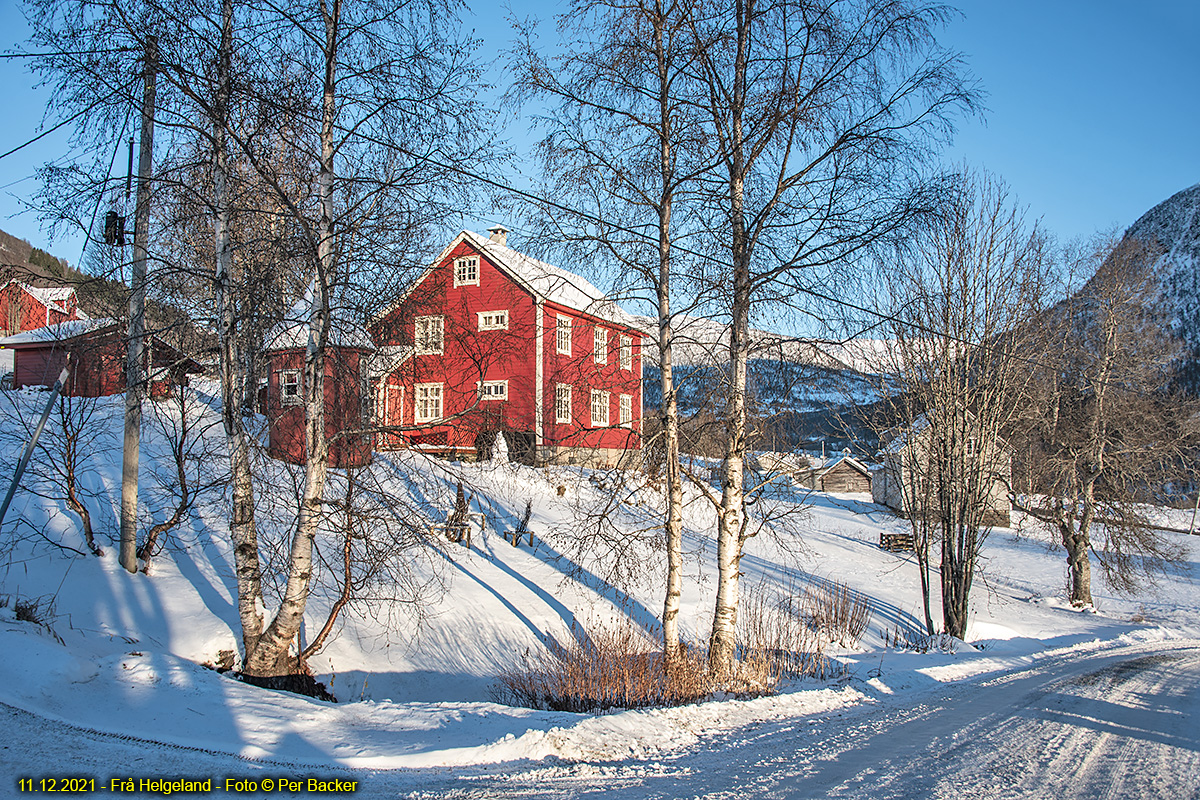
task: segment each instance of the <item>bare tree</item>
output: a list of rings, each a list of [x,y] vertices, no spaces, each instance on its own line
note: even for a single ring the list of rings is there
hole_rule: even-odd
[[[665,486],[662,524],[667,560],[664,607],[662,617],[664,652],[669,670],[680,649],[679,619],[683,566],[683,494],[680,467],[679,405],[673,367],[677,290],[672,284],[681,271],[675,241],[680,235],[679,202],[706,167],[687,85],[695,56],[688,26],[694,5],[688,0],[578,0],[562,19],[563,27],[588,42],[547,63],[534,49],[528,30],[518,52],[521,90],[555,100],[559,107],[542,122],[548,133],[540,146],[549,174],[556,180],[545,195],[568,200],[575,213],[544,215],[553,237],[620,265],[624,279],[619,291],[634,296],[650,295],[654,310],[661,396],[657,432],[662,442],[647,445],[661,455]],[[638,551],[625,542],[614,547],[612,553]],[[603,528],[606,512],[593,517]]]
[[[1171,332],[1155,267],[1163,255],[1155,243],[1106,237],[1093,242],[1080,260],[1093,277],[1038,322],[1049,330],[1048,347],[1037,368],[1037,401],[1015,432],[1029,494],[1023,498],[1025,510],[1056,533],[1067,555],[1070,603],[1078,608],[1092,605],[1091,553],[1095,554],[1110,586],[1128,593],[1181,557],[1180,547],[1153,524],[1151,504],[1167,502],[1170,484],[1187,482],[1197,443],[1196,402],[1171,391],[1172,377],[1184,351]]]
[[[1046,240],[1037,228],[1027,226],[1003,184],[988,176],[963,171],[953,182],[947,201],[929,221],[918,241],[913,258],[888,269],[882,283],[893,343],[885,367],[888,417],[900,427],[885,436],[887,482],[895,484],[911,521],[929,632],[934,633],[929,604],[928,562],[934,545],[940,552],[942,620],[946,632],[961,639],[966,634],[970,593],[984,540],[991,526],[1006,517],[1010,447],[1002,436],[1026,406],[1032,390],[1033,363],[1045,344],[1039,327],[1029,323],[1047,297],[1050,263]]]
[[[950,15],[948,8],[888,0],[805,2],[789,0],[738,0],[728,5],[701,3],[691,21],[697,56],[697,99],[720,163],[708,185],[715,252],[725,253],[713,275],[722,289],[720,314],[730,323],[728,389],[723,416],[727,435],[717,536],[719,576],[709,653],[713,672],[729,675],[735,659],[740,558],[748,536],[744,480],[747,445],[747,385],[751,317],[773,302],[800,308],[829,283],[829,274],[860,259],[864,251],[900,231],[926,204],[909,171],[949,127],[953,115],[975,103],[971,87],[964,82],[958,58],[936,47],[935,32]]]

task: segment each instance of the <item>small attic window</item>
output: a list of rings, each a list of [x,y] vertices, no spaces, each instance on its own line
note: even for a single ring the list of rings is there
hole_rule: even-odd
[[[478,257],[473,256],[471,257],[462,257],[455,260],[454,265],[454,287],[466,285],[479,285],[479,262]]]

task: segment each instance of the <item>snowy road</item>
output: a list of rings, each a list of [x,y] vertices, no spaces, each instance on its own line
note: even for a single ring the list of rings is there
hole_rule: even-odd
[[[78,730],[0,704],[0,764],[13,789],[17,777],[56,774],[91,775],[103,782],[111,775],[208,776],[303,774],[361,780],[357,797],[464,798],[605,797],[615,800],[630,798],[1007,798],[1200,798],[1200,645],[1168,642],[1051,654],[1027,669],[991,679],[959,682],[907,697],[902,694],[837,715],[777,721],[703,739],[697,747],[650,762],[633,760],[611,764],[512,765],[458,770],[348,773],[337,769],[246,761],[233,756],[164,746]]]

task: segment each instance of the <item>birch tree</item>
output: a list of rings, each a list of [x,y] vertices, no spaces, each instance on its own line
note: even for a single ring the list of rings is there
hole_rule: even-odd
[[[689,0],[578,0],[562,19],[562,30],[577,37],[564,56],[546,62],[536,50],[527,30],[518,50],[519,90],[556,102],[556,108],[541,123],[548,133],[539,147],[553,184],[543,194],[566,201],[576,213],[546,213],[548,235],[620,266],[624,275],[619,292],[630,297],[645,297],[654,307],[661,400],[659,414],[665,488],[665,508],[662,521],[667,563],[662,621],[664,652],[669,669],[680,649],[679,617],[683,570],[683,494],[680,461],[679,405],[673,367],[676,310],[671,303],[679,298],[680,253],[674,245],[687,225],[680,222],[679,208],[706,167],[688,92],[689,71],[695,62],[687,26],[694,6]]]
[[[735,660],[740,558],[753,528],[747,524],[743,478],[748,444],[747,387],[751,319],[772,303],[802,308],[814,289],[827,290],[830,275],[860,259],[866,250],[901,232],[910,219],[928,207],[912,172],[948,130],[956,113],[974,108],[975,98],[956,55],[937,48],[935,34],[951,14],[947,7],[886,0],[801,2],[790,0],[736,0],[730,4],[700,3],[691,23],[697,57],[698,104],[706,118],[706,132],[718,154],[719,167],[707,186],[714,241],[724,253],[712,275],[723,292],[719,314],[730,326],[722,489],[717,522],[718,580],[709,652],[711,669],[720,676],[731,673]]]

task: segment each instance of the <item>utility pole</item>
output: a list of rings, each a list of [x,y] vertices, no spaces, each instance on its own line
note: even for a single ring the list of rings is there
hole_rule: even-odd
[[[120,540],[120,564],[131,573],[137,572],[136,550],[138,491],[138,475],[142,413],[141,401],[144,388],[143,362],[145,329],[144,318],[147,266],[147,245],[149,224],[150,178],[152,167],[156,78],[158,59],[157,36],[149,35],[146,40],[144,62],[144,91],[141,115],[141,135],[135,217],[129,311],[130,317],[125,375],[126,391],[122,481]]]

